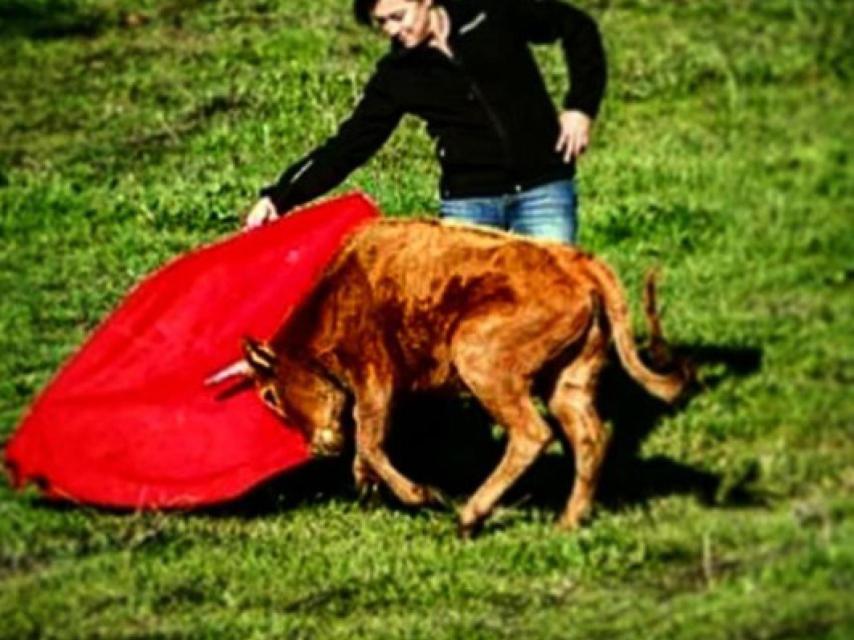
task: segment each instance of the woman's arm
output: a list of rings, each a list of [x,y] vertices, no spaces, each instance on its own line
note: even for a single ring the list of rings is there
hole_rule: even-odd
[[[399,123],[403,113],[387,89],[387,82],[378,68],[366,87],[362,97],[349,118],[341,124],[336,134],[325,141],[322,145],[288,168],[275,183],[262,189],[260,196],[268,198],[277,212],[281,214],[330,190],[342,182],[350,173],[368,160],[385,142]]]
[[[570,87],[562,103],[563,108],[568,111],[581,111],[591,119],[596,117],[604,93],[607,80],[607,70],[604,46],[596,23],[588,14],[560,0],[506,0],[512,22],[526,41],[534,43],[552,43],[560,40],[570,78]]]

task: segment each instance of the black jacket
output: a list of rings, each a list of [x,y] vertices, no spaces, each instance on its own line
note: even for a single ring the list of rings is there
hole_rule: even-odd
[[[262,190],[282,213],[335,187],[381,147],[406,112],[426,120],[428,133],[436,142],[436,151],[442,170],[440,190],[443,198],[499,195],[525,189],[553,180],[572,177],[575,166],[565,164],[554,149],[559,133],[557,114],[528,44],[561,41],[571,77],[571,86],[562,106],[596,116],[606,83],[605,57],[597,27],[588,15],[559,0],[434,0],[446,8],[450,18],[449,46],[454,55],[452,59],[427,44],[411,49],[395,46],[380,60],[353,113],[327,141],[284,172],[277,183]]]

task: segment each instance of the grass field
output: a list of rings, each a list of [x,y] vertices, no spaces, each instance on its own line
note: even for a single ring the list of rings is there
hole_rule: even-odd
[[[602,500],[593,523],[573,536],[556,531],[551,521],[570,488],[571,471],[560,450],[552,451],[513,494],[474,543],[458,542],[451,513],[359,508],[342,464],[310,468],[267,486],[237,505],[203,514],[111,514],[85,508],[54,508],[0,483],[0,638],[352,638],[854,638],[854,179],[854,5],[844,0],[578,0],[598,18],[608,46],[612,79],[593,145],[580,170],[582,244],[608,259],[622,275],[637,307],[640,278],[647,265],[662,265],[666,329],[672,341],[699,362],[703,389],[684,406],[668,412],[610,372],[600,398],[617,443],[605,471]],[[353,25],[346,0],[148,1],[0,0],[0,437],[8,437],[25,408],[60,364],[134,283],[167,258],[234,230],[257,189],[331,132],[351,107],[384,42]],[[433,446],[422,408],[402,408],[395,423],[401,464],[463,492],[494,462],[495,443],[469,434],[489,424],[467,403],[428,404],[446,446]],[[383,151],[341,188],[368,190],[390,216],[435,211],[437,202],[432,148],[419,122],[407,120]],[[546,48],[537,53],[556,96],[565,83],[559,50]],[[431,466],[405,446],[419,440]]]

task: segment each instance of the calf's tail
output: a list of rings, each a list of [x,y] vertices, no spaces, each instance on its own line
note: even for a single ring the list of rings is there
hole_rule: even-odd
[[[651,269],[645,274],[643,296],[643,306],[645,318],[649,334],[649,344],[648,348],[653,366],[659,369],[663,369],[674,364],[674,359],[668,344],[664,338],[657,306],[657,296],[656,283],[657,273],[655,269]]]
[[[598,289],[612,332],[619,357],[627,372],[651,394],[669,403],[674,402],[684,390],[687,382],[686,371],[681,367],[672,373],[662,374],[653,371],[645,366],[638,355],[637,348],[633,335],[626,296],[618,279],[611,269],[597,259],[592,259],[588,262],[590,271],[598,284]],[[662,335],[660,322],[655,304],[655,279],[648,273],[645,285],[645,315],[650,332],[652,356],[657,367],[665,364],[667,349]]]

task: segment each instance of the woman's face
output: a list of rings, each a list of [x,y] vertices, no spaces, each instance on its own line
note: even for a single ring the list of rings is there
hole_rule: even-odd
[[[432,0],[378,0],[372,12],[376,24],[389,37],[396,40],[403,46],[407,48],[415,47],[427,40],[430,35],[430,29],[429,10],[432,4]]]

